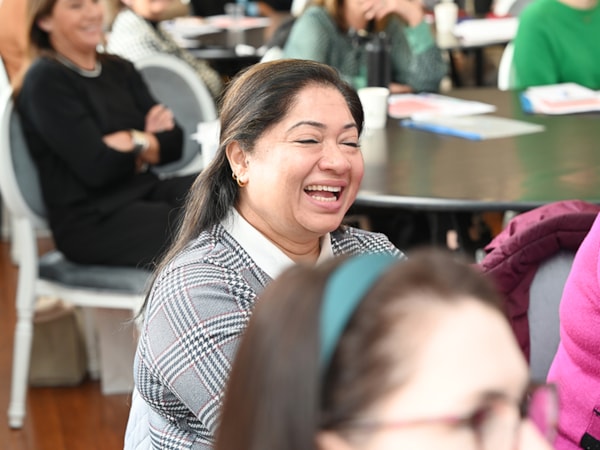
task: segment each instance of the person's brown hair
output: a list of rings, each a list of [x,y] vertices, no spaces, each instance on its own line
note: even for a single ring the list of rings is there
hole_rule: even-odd
[[[50,42],[48,32],[44,30],[39,26],[38,21],[51,15],[54,8],[58,0],[29,0],[29,9],[30,7],[28,29],[30,54],[34,55],[47,51],[54,52]]]
[[[403,385],[412,373],[413,367],[412,361],[428,331],[427,324],[432,306],[450,306],[467,298],[472,298],[490,306],[502,314],[501,298],[492,283],[474,267],[448,252],[440,250],[422,249],[409,254],[409,259],[399,264],[382,276],[365,297],[350,320],[334,354],[323,383],[321,425],[323,429],[340,429],[345,432],[344,423],[357,418],[359,412],[366,410],[389,392]]]
[[[237,353],[227,387],[215,450],[255,450],[270,449],[307,450],[316,448],[315,437],[320,430],[334,430],[349,440],[358,439],[346,425],[383,399],[389,393],[405,384],[414,371],[414,359],[425,336],[422,321],[432,317],[430,312],[442,305],[449,307],[467,298],[487,304],[501,313],[499,296],[489,281],[466,262],[459,262],[450,253],[431,249],[412,252],[408,260],[395,263],[376,281],[357,307],[338,342],[330,364],[324,368],[319,365],[320,350],[319,333],[320,310],[326,285],[332,274],[347,258],[337,259],[318,267],[296,266],[285,272],[268,286],[260,297]]]
[[[26,26],[27,32],[27,47],[24,60],[18,73],[11,82],[11,86],[13,90],[13,96],[17,96],[22,86],[24,77],[32,61],[38,56],[42,54],[53,54],[53,50],[49,40],[49,36],[47,32],[41,29],[38,24],[38,20],[51,15],[57,0],[27,0]]]

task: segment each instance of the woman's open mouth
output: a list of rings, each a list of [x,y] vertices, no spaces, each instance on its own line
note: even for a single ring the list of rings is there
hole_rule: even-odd
[[[318,201],[327,202],[334,202],[338,200],[340,196],[342,191],[342,187],[337,186],[313,185],[309,185],[304,189],[306,193],[314,199]]]

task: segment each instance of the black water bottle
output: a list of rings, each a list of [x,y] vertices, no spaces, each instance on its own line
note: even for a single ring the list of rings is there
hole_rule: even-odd
[[[372,33],[370,38],[365,47],[366,51],[367,75],[367,86],[374,86],[389,87],[391,79],[390,44],[388,37],[384,31],[376,33]]]

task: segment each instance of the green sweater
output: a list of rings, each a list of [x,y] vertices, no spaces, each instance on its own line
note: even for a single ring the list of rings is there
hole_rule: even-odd
[[[290,58],[298,58],[318,61],[332,66],[339,70],[346,80],[358,88],[366,85],[366,55],[364,45],[348,34],[341,32],[324,8],[313,6],[308,9],[296,20],[284,47],[284,56]],[[391,18],[386,27],[386,32],[390,39],[392,48],[392,81],[409,85],[416,91],[438,91],[440,81],[447,72],[447,67],[437,46],[428,25],[423,22],[415,27],[407,27],[398,18]]]
[[[520,23],[514,43],[514,63],[518,88],[539,85],[554,84],[564,82],[575,82],[595,90],[600,89],[600,5],[590,10],[577,10],[556,0],[536,0],[523,11],[519,19]]]

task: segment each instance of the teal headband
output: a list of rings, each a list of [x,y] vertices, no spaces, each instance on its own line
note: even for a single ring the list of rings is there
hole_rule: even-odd
[[[365,295],[377,280],[390,266],[399,261],[397,257],[387,254],[364,254],[348,260],[335,270],[326,284],[320,314],[320,365],[323,372],[327,369],[329,362],[347,323]]]

